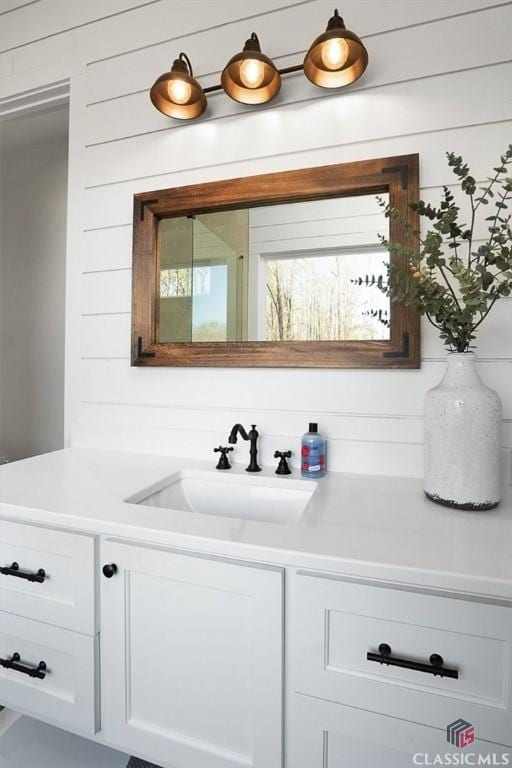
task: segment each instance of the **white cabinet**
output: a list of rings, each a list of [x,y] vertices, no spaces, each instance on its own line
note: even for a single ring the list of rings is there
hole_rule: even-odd
[[[134,545],[107,539],[101,547],[101,563],[116,563],[117,571],[112,578],[102,578],[101,603],[102,728],[107,742],[168,768],[282,768],[282,733],[283,571]]]
[[[505,603],[438,594],[312,572],[287,570],[287,702],[283,701],[284,658],[284,569],[115,539],[90,536],[0,520],[0,703],[101,741],[166,768],[388,768],[411,768],[414,754],[454,752],[446,740],[446,725],[461,718],[472,724],[478,739],[472,753],[505,755],[512,738],[512,608]],[[428,663],[432,653],[441,654],[444,666],[458,673],[452,677],[433,675]],[[384,642],[391,647],[394,665],[377,664],[372,656]],[[44,661],[44,675],[30,675]],[[16,561],[22,574],[9,572]],[[44,568],[44,579],[30,579]],[[286,715],[286,753],[282,743]]]

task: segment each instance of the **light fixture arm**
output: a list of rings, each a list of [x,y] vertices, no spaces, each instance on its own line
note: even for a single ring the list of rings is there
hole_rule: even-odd
[[[336,29],[345,29],[345,26],[343,18],[341,18],[337,9],[335,9],[333,16],[329,20],[327,26],[327,30]]]
[[[281,75],[285,75],[301,71],[305,70],[304,69],[303,64],[299,64],[297,65],[293,65],[288,67],[282,68],[278,70]]]
[[[261,52],[261,47],[258,36],[255,32],[252,32],[250,37],[245,43],[243,51],[254,51]]]
[[[193,77],[193,70],[191,62],[189,58],[185,52],[180,52],[178,59],[185,62],[186,66],[187,66],[190,77]]]

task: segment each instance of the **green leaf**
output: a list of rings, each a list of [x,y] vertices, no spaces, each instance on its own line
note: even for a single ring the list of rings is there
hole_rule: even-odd
[[[482,276],[482,286],[484,290],[487,290],[494,281],[495,277],[494,276],[491,272],[486,271]]]

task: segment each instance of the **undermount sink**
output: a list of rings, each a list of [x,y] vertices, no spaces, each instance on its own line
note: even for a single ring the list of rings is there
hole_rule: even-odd
[[[245,476],[238,474],[229,475],[217,472],[190,470],[182,470],[157,484],[138,493],[125,500],[130,503],[167,509],[242,519],[288,524],[296,522],[300,519],[317,486],[315,482],[304,480],[293,480],[286,478],[273,478],[250,475]]]

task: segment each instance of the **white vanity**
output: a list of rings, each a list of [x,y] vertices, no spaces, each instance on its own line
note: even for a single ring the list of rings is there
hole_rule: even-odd
[[[474,726],[477,741],[470,749],[499,757],[512,751],[512,493],[496,511],[478,514],[449,510],[424,500],[418,480],[330,474],[317,485],[264,472],[253,480],[239,466],[223,475],[202,462],[124,453],[71,449],[3,467],[0,471],[0,704],[169,768],[410,768],[414,754],[458,751],[446,741],[446,726],[461,718]],[[187,507],[188,489],[174,488],[170,510],[167,490],[172,479],[179,484],[195,481],[199,500],[247,487],[247,508],[228,516],[198,513]],[[255,495],[276,506],[276,521],[256,519]],[[379,655],[382,643],[390,647],[389,666],[367,657]],[[280,515],[279,494],[288,512]]]

